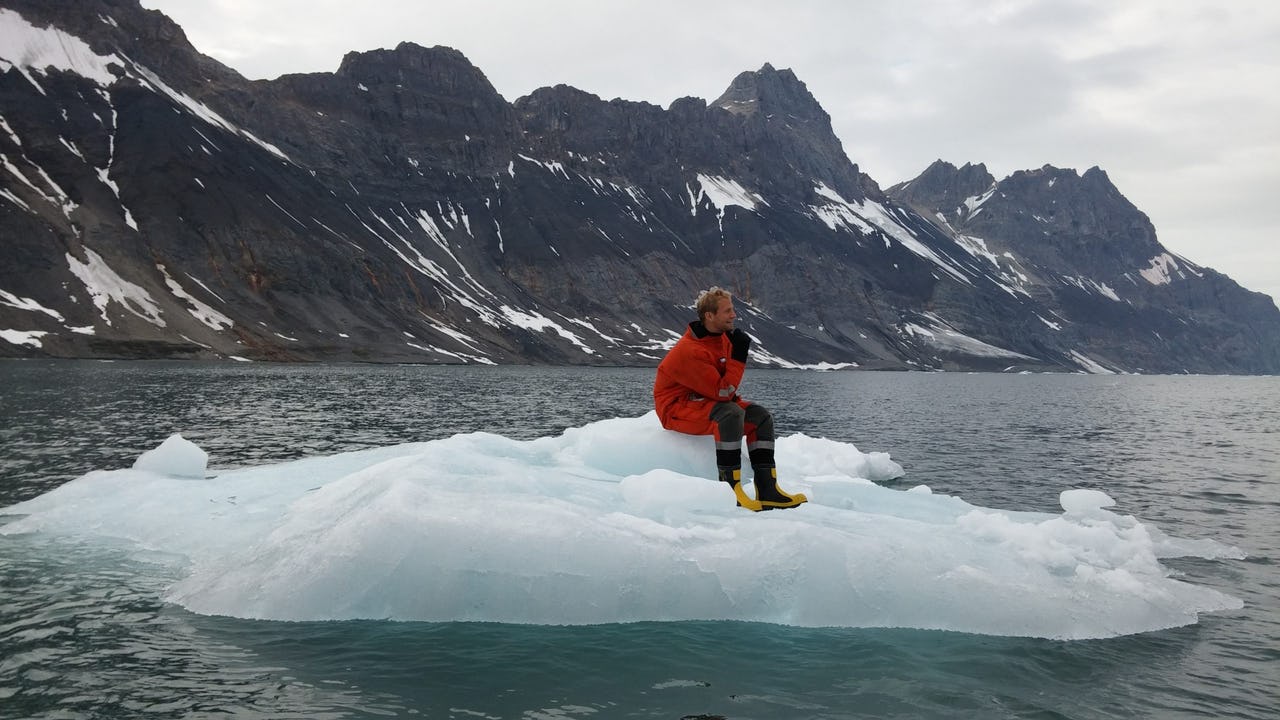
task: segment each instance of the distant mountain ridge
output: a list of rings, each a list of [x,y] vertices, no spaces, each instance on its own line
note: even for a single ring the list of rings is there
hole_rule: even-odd
[[[739,295],[742,322],[757,339],[753,362],[780,366],[1023,371],[1280,373],[1280,312],[1269,298],[1163,249],[1151,224],[1096,167],[1083,173],[1047,167],[995,180],[983,166],[935,163],[916,179],[884,190],[847,158],[826,112],[794,73],[770,66],[740,74],[716,101],[682,97],[665,109],[643,102],[609,101],[561,84],[508,103],[459,51],[402,43],[393,49],[348,53],[337,70],[252,82],[193,49],[176,23],[132,0],[88,0],[72,4],[0,0],[0,229],[0,356],[161,357],[456,363],[654,364],[692,316],[691,301],[701,287],[723,284]]]

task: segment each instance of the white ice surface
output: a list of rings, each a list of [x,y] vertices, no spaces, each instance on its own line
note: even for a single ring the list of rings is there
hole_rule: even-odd
[[[1241,557],[1240,551],[1208,539],[1173,539],[1129,516],[1109,512],[1110,498],[1095,490],[1067,490],[1060,515],[981,508],[921,486],[909,493],[876,485],[903,472],[885,453],[864,454],[850,444],[799,435],[778,438],[777,454],[782,486],[812,498],[800,508],[755,514],[735,507],[727,487],[715,481],[711,440],[663,431],[652,413],[642,417],[607,420],[528,442],[482,433],[244,469],[200,481],[137,470],[97,471],[3,512],[18,515],[0,531],[78,536],[88,543],[124,540],[175,559],[186,574],[167,591],[166,598],[198,613],[286,620],[377,618],[408,620],[578,624],[705,619],[755,621],[805,626],[916,627],[1002,635],[1078,638],[1106,637],[1194,623],[1199,613],[1242,607],[1236,598],[1174,579],[1157,559],[1164,556]]]

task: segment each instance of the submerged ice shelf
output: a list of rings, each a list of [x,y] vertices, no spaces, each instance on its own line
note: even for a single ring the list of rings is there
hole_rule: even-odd
[[[739,620],[807,626],[903,627],[1056,638],[1108,637],[1194,623],[1201,613],[1242,607],[1235,597],[1175,579],[1158,560],[1173,556],[1242,557],[1237,549],[1209,540],[1180,540],[1109,508],[1113,501],[1099,490],[1064,490],[1060,515],[978,507],[919,485],[905,492],[876,485],[904,472],[886,453],[861,453],[854,445],[797,434],[777,440],[777,457],[784,488],[807,493],[812,502],[797,509],[754,514],[735,507],[729,490],[715,480],[709,440],[663,431],[652,413],[639,417],[606,420],[527,442],[484,433],[201,475],[204,451],[175,435],[128,470],[94,471],[33,500],[6,509],[2,534],[46,533],[91,542],[125,540],[180,564],[184,576],[167,590],[166,599],[199,613],[280,620],[378,619],[566,624],[693,620]]]

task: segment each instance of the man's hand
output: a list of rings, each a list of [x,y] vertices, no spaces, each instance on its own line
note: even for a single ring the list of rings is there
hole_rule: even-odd
[[[747,359],[749,349],[752,341],[749,335],[741,329],[736,328],[727,335],[732,347],[731,355],[732,359],[745,363]]]

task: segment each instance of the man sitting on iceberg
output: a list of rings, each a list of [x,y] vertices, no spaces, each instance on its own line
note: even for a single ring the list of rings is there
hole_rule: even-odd
[[[695,307],[699,319],[691,322],[685,333],[659,364],[653,391],[656,411],[664,428],[688,434],[714,436],[719,480],[731,485],[739,506],[753,511],[794,507],[808,500],[803,494],[789,494],[778,488],[774,452],[774,428],[772,415],[766,408],[743,399],[737,392],[743,377],[751,339],[745,331],[734,327],[736,316],[730,292],[713,286],[699,295]],[[750,498],[741,487],[741,444],[744,433],[747,439],[748,455],[753,470],[756,498]]]

